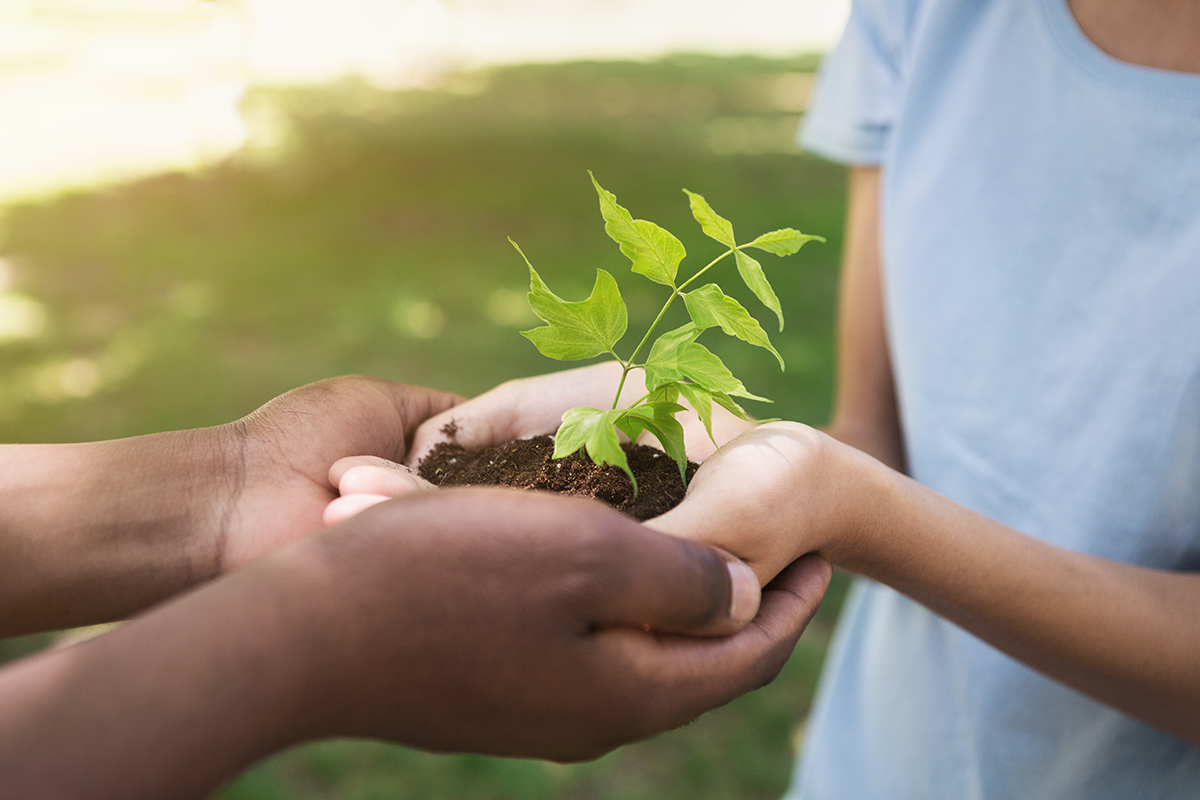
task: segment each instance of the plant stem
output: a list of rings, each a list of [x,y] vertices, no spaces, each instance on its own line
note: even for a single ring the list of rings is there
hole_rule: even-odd
[[[678,287],[674,287],[671,294],[646,333],[627,361],[623,361],[614,352],[613,354],[623,366],[623,371],[612,406],[612,410],[616,410],[628,373],[634,368],[633,363],[638,355],[647,343],[664,316],[674,299],[682,296],[682,290],[699,278],[706,272],[734,251],[730,249],[713,260],[690,278]]]
[[[734,252],[734,249],[731,249],[715,259],[682,284],[676,290],[677,294],[726,257]]]
[[[619,403],[619,399],[623,390],[623,387],[631,367],[627,365],[623,365],[623,370],[615,397],[612,405],[611,410],[616,410]]]

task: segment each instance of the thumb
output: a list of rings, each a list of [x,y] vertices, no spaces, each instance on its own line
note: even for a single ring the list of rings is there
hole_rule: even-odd
[[[703,636],[721,636],[735,633],[753,619],[758,611],[761,595],[758,579],[750,567],[728,554],[709,546],[664,535],[643,526],[631,529],[627,542],[619,550],[610,579],[603,582],[593,599],[591,623],[597,627],[643,627],[656,632]]]

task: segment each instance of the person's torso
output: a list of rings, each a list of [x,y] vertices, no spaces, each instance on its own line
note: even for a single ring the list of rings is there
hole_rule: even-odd
[[[884,152],[883,241],[886,316],[910,470],[916,480],[997,520],[1063,547],[1151,567],[1181,570],[1200,569],[1200,77],[1118,63],[1095,48],[1078,29],[1063,0],[930,0],[908,4],[897,112]],[[848,603],[813,718],[797,785],[805,798],[1067,798],[1200,797],[1200,749],[1100,705],[1028,669],[888,589],[864,582]]]

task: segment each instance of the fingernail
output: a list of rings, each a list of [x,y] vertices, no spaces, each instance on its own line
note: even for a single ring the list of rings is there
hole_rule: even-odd
[[[731,620],[740,625],[744,625],[752,620],[756,614],[761,600],[761,592],[757,576],[747,565],[740,561],[730,561],[726,564],[731,578],[732,594],[730,613]]]

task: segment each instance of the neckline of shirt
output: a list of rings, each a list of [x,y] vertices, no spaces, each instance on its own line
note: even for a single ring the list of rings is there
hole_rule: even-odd
[[[1080,69],[1094,78],[1124,90],[1182,100],[1200,106],[1200,73],[1181,72],[1135,64],[1118,59],[1106,53],[1090,40],[1080,27],[1069,7],[1068,0],[1041,0],[1047,25],[1053,37],[1069,59]]]

